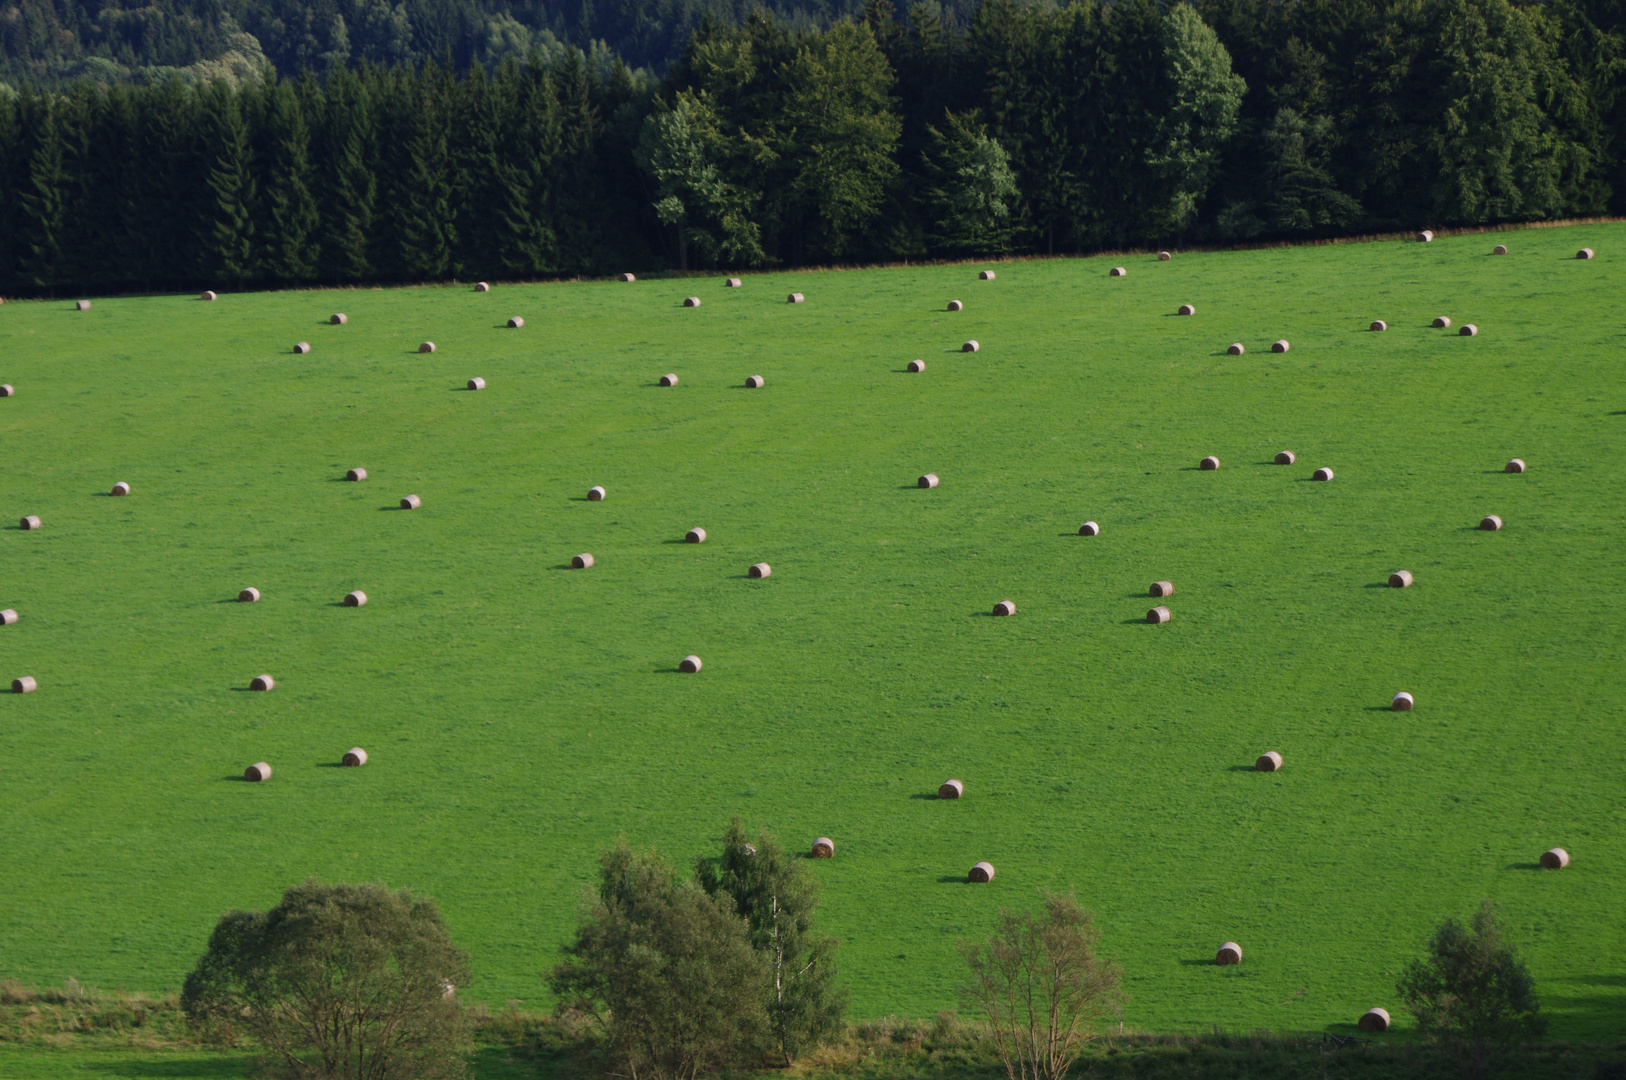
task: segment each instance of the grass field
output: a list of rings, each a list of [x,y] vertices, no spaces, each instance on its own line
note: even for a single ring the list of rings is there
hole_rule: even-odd
[[[837,857],[813,864],[858,1015],[927,1014],[957,1002],[959,938],[986,935],[1000,905],[1029,905],[1038,889],[1076,889],[1126,968],[1131,1027],[1319,1029],[1393,1001],[1394,977],[1438,920],[1496,898],[1524,946],[1560,1038],[1626,1036],[1626,728],[1626,315],[1626,226],[1608,225],[1397,243],[1001,264],[989,283],[971,266],[761,275],[730,291],[718,279],[263,294],[4,304],[0,314],[0,480],[0,605],[22,616],[0,632],[0,678],[36,677],[38,693],[0,696],[0,975],[156,990],[179,985],[223,909],[265,906],[306,875],[410,886],[437,899],[480,976],[470,995],[546,1006],[544,983],[601,849],[621,833],[687,861],[710,851],[732,813],[795,846],[832,836]],[[1171,624],[1147,625],[1148,582],[1174,580]],[[1439,313],[1481,327],[1476,339],[1428,328]],[[1554,844],[1574,856],[1563,873],[1534,869]],[[1239,968],[1211,964],[1225,939],[1244,944]],[[999,868],[991,886],[963,884],[977,859]],[[949,775],[967,782],[959,803],[931,797]],[[365,769],[332,767],[353,744],[372,754]],[[1250,768],[1270,748],[1287,759],[1276,775]],[[239,779],[259,759],[276,768],[265,785]],[[1417,695],[1410,715],[1385,708],[1398,689]],[[245,691],[261,671],[277,676],[274,693]],[[1383,587],[1404,566],[1415,587]]]

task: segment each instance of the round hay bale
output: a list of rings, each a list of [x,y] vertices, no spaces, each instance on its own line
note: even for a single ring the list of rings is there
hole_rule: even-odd
[[[126,482],[121,481],[116,483],[110,491],[110,495],[114,497],[121,497],[128,496],[131,491],[130,485]]]
[[[989,883],[994,877],[996,872],[994,866],[986,861],[978,861],[968,873],[968,882],[973,883]]]
[[[420,497],[415,494],[410,494],[400,500],[400,508],[406,510],[411,510],[421,508],[422,503]]]
[[[475,391],[485,389],[487,384],[483,377],[475,377],[468,380],[466,386],[468,390]]]
[[[1010,616],[1016,614],[1016,606],[1013,601],[1003,600],[995,604],[991,614],[997,617]]]
[[[1112,268],[1109,272],[1109,277],[1123,277],[1127,275],[1127,269],[1121,266]]]
[[[921,359],[913,359],[906,367],[907,372],[918,373],[923,372],[926,368],[925,362]]]
[[[344,754],[341,760],[341,765],[345,767],[359,767],[366,764],[368,760],[368,753],[362,747],[353,747]]]
[[[1196,313],[1194,305],[1188,304],[1183,304],[1178,309],[1177,314],[1181,316],[1192,316]]]
[[[1553,848],[1543,853],[1540,858],[1540,864],[1543,868],[1552,869],[1561,869],[1569,866],[1570,858],[1566,850],[1561,848]]]
[[[1478,529],[1485,531],[1498,531],[1502,529],[1503,525],[1503,520],[1497,515],[1492,514],[1485,517],[1479,524]]]
[[[1164,580],[1153,582],[1149,588],[1149,596],[1156,598],[1165,598],[1174,594],[1175,589],[1171,581]]]
[[[77,311],[89,311],[92,307],[92,302],[88,300],[80,300],[76,302]]]
[[[348,470],[346,474],[346,481],[357,482],[367,479],[368,474],[366,469],[361,467],[355,467]]]
[[[962,780],[950,778],[940,785],[938,792],[938,799],[958,799],[963,796],[964,786]]]
[[[1459,330],[1459,336],[1477,336],[1479,331],[1476,324],[1464,324]]]
[[[1522,473],[1526,471],[1526,463],[1521,459],[1515,458],[1509,460],[1504,471],[1507,473]]]
[[[1417,240],[1424,243],[1431,242],[1434,238],[1434,233],[1429,230],[1423,230],[1417,234]]]
[[[770,564],[763,562],[759,562],[748,568],[748,577],[758,579],[770,577],[772,573]]]
[[[1387,331],[1387,323],[1383,320],[1379,319],[1371,322],[1369,326],[1369,330],[1375,332]]]
[[[486,293],[490,291],[490,286],[488,282],[481,281],[474,284],[474,291],[481,293]]]
[[[1259,757],[1256,761],[1256,771],[1271,772],[1281,770],[1283,763],[1282,755],[1275,751],[1269,751]]]
[[[1201,471],[1213,471],[1220,468],[1220,460],[1215,455],[1211,455],[1203,457],[1198,465]]]
[[[1430,325],[1434,328],[1441,329],[1450,328],[1453,322],[1449,317],[1441,316],[1434,319]]]
[[[980,350],[980,343],[976,340],[968,340],[962,346],[962,352],[975,353]]]
[[[39,530],[42,526],[41,519],[36,515],[29,515],[20,519],[19,526],[23,531]]]
[[[268,780],[272,774],[272,767],[267,762],[259,762],[248,767],[244,772],[244,780],[252,782],[262,782]]]
[[[725,280],[725,286],[729,288],[739,288],[743,286],[742,278],[732,277]]]
[[[19,618],[18,614],[15,609],[5,609],[0,611],[0,626],[15,624]]]
[[[1326,482],[1334,479],[1334,472],[1329,468],[1323,467],[1316,469],[1311,478],[1313,481]]]
[[[947,309],[948,311],[955,312],[963,310],[963,303],[958,300],[952,300],[948,302]]]
[[[14,396],[15,392],[14,387],[10,384],[0,384],[0,398],[9,397]]]
[[[679,381],[678,376],[674,373],[668,373],[660,377],[659,385],[663,387],[671,387],[677,385]]]
[[[343,600],[343,604],[348,607],[357,607],[364,606],[368,600],[366,593],[357,589],[346,594]]]
[[[593,555],[589,553],[581,553],[571,559],[571,567],[574,569],[584,569],[593,567],[596,563]]]
[[[37,682],[33,677],[27,676],[22,676],[13,680],[11,684],[12,693],[23,694],[35,692],[37,689]]]
[[[1215,962],[1219,965],[1235,965],[1240,963],[1242,958],[1242,950],[1240,945],[1234,942],[1224,942],[1217,952]]]
[[[1391,704],[1392,711],[1413,711],[1415,702],[1412,694],[1408,692],[1399,692],[1394,695]]]
[[[330,324],[335,325],[343,325],[347,323],[347,315],[343,313],[335,313],[330,318]]]
[[[1502,244],[1498,244],[1493,249],[1493,255],[1501,256],[1507,254],[1508,250],[1506,246]]]
[[[635,275],[631,273],[624,273],[620,275],[618,280],[624,283],[631,283],[636,281]]]
[[[703,665],[701,659],[696,655],[691,654],[683,659],[680,663],[679,670],[684,673],[696,673],[700,671]]]
[[[700,527],[690,528],[685,535],[685,542],[697,544],[705,542],[707,538],[707,533],[705,529]]]
[[[1099,525],[1093,521],[1087,521],[1079,528],[1079,535],[1086,536],[1094,536],[1099,535],[1100,531]]]
[[[1172,614],[1168,607],[1160,605],[1149,610],[1147,614],[1147,622],[1154,624],[1161,624],[1166,623],[1172,619]]]
[[[1164,250],[1163,251],[1159,251],[1157,257],[1158,261],[1170,261],[1172,257],[1171,252]]]
[[[312,348],[308,342],[298,342],[294,347],[295,354],[309,354]]]
[[[979,279],[984,281],[995,280],[996,276],[995,272],[991,270],[984,270],[979,273]]]
[[[1287,353],[1290,349],[1290,343],[1285,339],[1279,339],[1272,344],[1271,349],[1272,353]]]
[[[1582,260],[1589,260],[1594,258],[1594,251],[1590,248],[1582,248],[1576,253],[1576,258]],[[84,308],[88,308],[88,302],[81,302]]]
[[[765,384],[765,380],[762,376],[754,375],[747,378],[744,385],[749,388],[762,388]]]
[[[787,303],[792,304],[799,304],[803,303],[805,298],[803,294],[799,292],[793,292],[787,295]]]
[[[589,489],[587,497],[588,501],[603,501],[606,497],[606,489],[601,486],[595,486]]]
[[[253,691],[269,691],[274,689],[275,683],[274,678],[268,674],[262,674],[252,678],[249,689]]]
[[[217,299],[217,295],[214,291],[206,290],[200,295],[200,300],[205,301],[213,301]]]
[[[1239,342],[1230,344],[1226,350],[1228,355],[1237,356],[1245,355],[1245,348],[1242,343]]]
[[[525,323],[523,317],[515,315],[507,320],[507,328],[522,328]]]
[[[701,299],[697,296],[691,296],[684,299],[683,306],[691,308],[701,306]]]
[[[248,603],[258,602],[261,598],[261,593],[256,587],[247,587],[240,591],[237,598],[239,602]]]
[[[833,841],[827,837],[820,837],[814,841],[810,854],[812,858],[832,858],[834,851]]]
[[[1290,465],[1296,463],[1296,456],[1292,450],[1283,450],[1276,455],[1274,459],[1274,463],[1280,465]]]
[[[1359,1030],[1369,1032],[1384,1032],[1388,1030],[1391,1022],[1390,1014],[1384,1009],[1375,1007],[1366,1011],[1360,1018],[1357,1024]]]
[[[1388,580],[1391,587],[1398,588],[1410,587],[1413,583],[1413,576],[1408,570],[1400,570],[1391,574]]]
[[[919,477],[917,483],[919,488],[935,488],[939,486],[939,479],[936,474],[928,473]]]
[[[424,341],[419,346],[417,351],[421,354],[430,354],[436,352],[436,344],[432,341]]]

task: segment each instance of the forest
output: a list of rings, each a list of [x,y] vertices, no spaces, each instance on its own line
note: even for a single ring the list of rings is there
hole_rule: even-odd
[[[90,19],[112,41],[100,64],[146,67],[141,77],[58,79],[40,67],[44,40],[92,39],[91,29],[39,31],[46,9],[65,27],[85,11],[65,4],[0,9],[10,82],[0,86],[0,291],[10,294],[337,283],[543,278],[644,270],[879,262],[1178,244],[1259,242],[1376,231],[1619,214],[1626,208],[1626,5],[1619,0],[1200,0],[1199,4],[1081,0],[1058,6],[987,0],[968,11],[922,0],[903,12],[876,0],[855,11],[686,8],[671,0],[647,8],[532,11],[507,49],[485,50],[477,9],[446,0],[388,9],[396,23],[398,49],[353,9],[331,21],[348,46],[319,31],[323,6],[146,8],[158,29],[185,24],[193,37],[145,38],[110,7]],[[210,70],[234,36],[251,61]]]

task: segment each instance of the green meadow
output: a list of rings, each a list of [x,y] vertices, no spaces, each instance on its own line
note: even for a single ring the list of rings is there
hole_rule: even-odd
[[[437,900],[479,975],[468,997],[547,1008],[545,982],[603,849],[621,834],[687,862],[712,851],[732,814],[800,849],[831,836],[836,857],[812,863],[857,1016],[928,1015],[959,1003],[958,940],[986,936],[1001,906],[1033,905],[1040,889],[1076,891],[1126,970],[1129,1028],[1344,1030],[1375,1004],[1397,1014],[1394,979],[1440,919],[1497,900],[1535,974],[1558,1039],[1626,1038],[1626,545],[1626,225],[1593,225],[1401,242],[1042,261],[884,269],[637,281],[272,293],[5,303],[0,317],[0,495],[0,604],[21,618],[0,630],[0,679],[34,676],[38,693],[0,696],[0,976],[156,991],[179,986],[224,909],[265,907],[306,876],[408,886]],[[1480,327],[1477,338],[1429,328],[1437,314]],[[1241,966],[1212,964],[1224,940],[1243,944]],[[1560,873],[1536,868],[1553,845],[1574,858]],[[965,883],[976,860],[998,867],[990,885]],[[934,797],[946,777],[966,782],[959,802]],[[363,769],[336,767],[357,744],[372,757]],[[1252,769],[1267,749],[1286,759],[1278,774]],[[243,768],[265,760],[270,782],[244,783]]]

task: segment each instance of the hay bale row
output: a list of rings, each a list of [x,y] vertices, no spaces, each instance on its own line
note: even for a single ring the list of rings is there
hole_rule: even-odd
[[[1459,335],[1468,337],[1477,336],[1479,331],[1476,325],[1470,323],[1462,326],[1459,330]]]
[[[88,300],[80,300],[76,302],[77,311],[87,311],[92,309],[92,302]]]
[[[251,782],[262,782],[268,780],[272,774],[272,768],[267,762],[258,762],[248,767],[244,772],[244,780]]]
[[[247,587],[240,591],[237,598],[239,602],[246,603],[251,603],[258,602],[261,598],[261,592],[255,587]]]
[[[958,779],[950,778],[940,785],[938,792],[938,799],[958,799],[963,796],[964,788],[963,782]]]
[[[584,569],[593,567],[596,563],[593,555],[589,553],[582,553],[573,557],[571,561],[571,567],[574,569]]]
[[[759,375],[754,375],[748,377],[745,381],[746,388],[761,388],[765,386],[765,378]]]
[[[1414,582],[1413,574],[1406,570],[1398,570],[1390,575],[1388,582],[1391,587],[1396,588],[1403,588],[1410,587]]]
[[[980,350],[980,343],[973,339],[965,342],[962,346],[962,352],[975,353]]]
[[[701,299],[697,296],[691,296],[684,299],[682,307],[695,308],[701,306]]]
[[[486,293],[490,291],[490,286],[488,282],[481,281],[474,284],[474,291],[478,293]]]
[[[275,679],[269,674],[262,674],[253,678],[248,686],[251,691],[266,692],[273,690],[275,686]]]
[[[1228,355],[1237,356],[1245,355],[1245,348],[1243,344],[1239,342],[1233,342],[1226,350]]]
[[[659,385],[663,387],[669,387],[676,386],[679,381],[678,375],[674,373],[667,373],[660,377],[659,381]]]
[[[914,359],[906,366],[906,370],[911,373],[918,373],[922,372],[926,369],[926,365],[923,359]]]
[[[342,325],[347,324],[348,320],[346,313],[335,313],[330,318],[330,324],[335,325]]]
[[[729,288],[739,288],[743,286],[742,278],[732,277],[725,280],[725,286]]]
[[[707,538],[707,533],[705,529],[700,527],[690,528],[685,535],[685,542],[696,544],[703,543]]]
[[[483,377],[475,377],[468,380],[466,384],[466,388],[471,391],[482,390],[486,388],[487,384]]]
[[[1492,254],[1497,256],[1506,255],[1508,251],[1507,247],[1502,244],[1498,244],[1493,249]]]
[[[1238,943],[1228,941],[1222,944],[1216,954],[1216,964],[1224,966],[1240,964],[1242,957],[1242,948]]]
[[[217,294],[211,290],[205,290],[200,296],[200,300],[205,301],[215,301],[217,298]]]
[[[131,491],[130,485],[126,482],[121,481],[116,483],[110,491],[110,495],[114,497],[121,497],[128,496]]]
[[[991,270],[984,270],[979,273],[979,279],[984,281],[995,280],[996,276],[995,272]]]
[[[1194,305],[1188,304],[1182,304],[1178,309],[1177,314],[1181,316],[1192,316],[1196,313]]]
[[[1149,610],[1147,614],[1147,622],[1153,624],[1163,624],[1169,622],[1172,618],[1172,614],[1170,610],[1167,606],[1160,605]]]
[[[12,625],[18,622],[19,616],[15,609],[5,609],[0,611],[0,626]]]
[[[684,673],[696,673],[700,671],[703,665],[701,659],[696,655],[691,654],[685,657],[680,663],[679,670]]]
[[[803,303],[805,299],[804,294],[797,292],[793,292],[787,295],[787,303],[792,304],[799,304]]]
[[[1149,588],[1149,596],[1156,598],[1165,598],[1174,594],[1175,589],[1171,581],[1165,580],[1153,582]]]
[[[293,350],[297,354],[309,354],[311,351],[311,345],[307,342],[297,342]]]
[[[1570,862],[1570,857],[1565,849],[1555,847],[1543,853],[1540,858],[1540,864],[1543,868],[1552,869],[1561,869],[1567,867]]]
[[[1109,272],[1109,277],[1124,277],[1128,274],[1126,268],[1120,266],[1112,268]]]
[[[993,880],[996,872],[994,866],[986,861],[978,861],[968,873],[968,881],[972,883],[987,883]]]
[[[1287,353],[1290,349],[1290,343],[1285,339],[1279,339],[1272,344],[1271,349],[1272,353]]]
[[[1478,529],[1485,531],[1500,531],[1503,527],[1503,520],[1497,515],[1493,514],[1485,517],[1479,524]]]
[[[601,501],[605,499],[606,495],[606,489],[602,486],[595,486],[590,488],[587,497],[589,501]]]
[[[1171,257],[1171,252],[1164,250],[1163,251],[1159,251],[1157,257],[1158,261],[1170,261]]]
[[[1401,691],[1395,694],[1391,703],[1391,711],[1413,711],[1415,704],[1414,696],[1408,692]]]
[[[625,283],[631,283],[636,281],[635,275],[631,273],[624,273],[619,276],[618,281]]]
[[[344,754],[341,760],[341,765],[345,767],[359,767],[365,765],[368,760],[368,753],[362,747],[353,747]]]
[[[1079,535],[1086,536],[1094,536],[1099,535],[1100,531],[1099,525],[1093,521],[1087,521],[1079,528]]]
[[[1220,460],[1215,455],[1208,455],[1201,459],[1199,465],[1199,469],[1203,471],[1214,471],[1220,469]]]
[[[420,508],[422,504],[421,499],[417,494],[410,494],[400,500],[400,508],[404,510],[414,510]]]
[[[1013,601],[1007,600],[1002,600],[993,606],[992,615],[998,617],[1013,616],[1016,612],[1016,606]]]
[[[1507,473],[1522,473],[1526,471],[1526,464],[1522,459],[1512,458],[1506,465],[1504,471]]]
[[[355,590],[346,594],[343,600],[344,606],[351,607],[358,607],[366,605],[368,598],[365,592],[359,590]]]
[[[811,858],[832,858],[834,851],[833,841],[827,837],[819,837],[813,843],[810,854]]]
[[[1451,327],[1452,321],[1449,317],[1445,316],[1435,317],[1431,324],[1431,328],[1442,329],[1447,329]]]
[[[1274,751],[1269,751],[1257,758],[1255,767],[1257,771],[1268,772],[1279,771],[1283,765],[1283,759],[1281,753]]]
[[[358,482],[367,479],[368,475],[367,470],[362,467],[354,467],[347,470],[345,480],[352,482]]]
[[[12,692],[16,694],[25,694],[34,692],[38,689],[36,680],[30,676],[23,676],[14,679],[11,684]]]
[[[951,312],[957,312],[963,310],[963,303],[959,300],[952,300],[948,302],[947,310]]]
[[[756,579],[760,579],[770,577],[772,573],[771,565],[765,562],[759,562],[748,568],[748,577]]]
[[[1330,468],[1322,467],[1314,471],[1311,477],[1312,481],[1323,482],[1331,482],[1334,478],[1334,472]]]
[[[19,526],[21,530],[26,531],[38,530],[43,526],[40,517],[36,515],[28,515],[20,519]]]
[[[0,384],[0,398],[4,398],[14,396],[15,390],[11,384]]]
[[[1290,465],[1296,463],[1296,456],[1294,452],[1290,450],[1284,450],[1277,453],[1274,459],[1274,463],[1278,465]]]
[[[1595,254],[1592,248],[1582,248],[1576,253],[1576,258],[1580,260],[1589,260],[1593,258]],[[87,307],[89,302],[85,302]]]
[[[1430,230],[1423,230],[1417,234],[1417,240],[1424,243],[1431,242],[1434,238],[1434,233]]]
[[[918,487],[928,489],[938,487],[940,482],[938,476],[932,473],[928,473],[919,477],[917,483]]]
[[[433,354],[436,350],[436,344],[432,341],[423,341],[419,346],[417,351],[421,354]]]
[[[1358,1029],[1362,1031],[1379,1033],[1387,1031],[1391,1023],[1391,1016],[1384,1008],[1376,1007],[1368,1010],[1359,1018],[1357,1025]]]
[[[1388,327],[1384,320],[1379,319],[1371,322],[1369,326],[1369,331],[1378,332],[1386,331]]]
[[[507,325],[508,328],[523,328],[525,321],[522,316],[515,316],[508,318]]]

